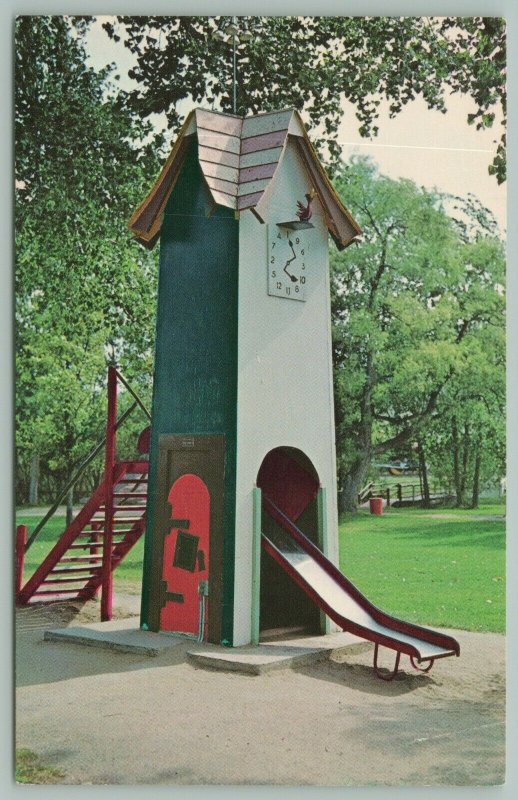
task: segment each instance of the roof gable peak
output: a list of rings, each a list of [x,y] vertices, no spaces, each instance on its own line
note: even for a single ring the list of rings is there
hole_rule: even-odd
[[[241,116],[197,107],[189,113],[158,179],[148,196],[131,217],[129,226],[137,239],[147,247],[153,247],[158,237],[163,211],[182,167],[189,143],[195,135],[198,142],[198,158],[203,177],[214,202],[219,205],[239,211],[255,208],[261,201],[282,160],[289,139],[294,141],[309,179],[323,207],[327,226],[339,249],[346,247],[361,231],[335,191],[310,141],[299,112],[292,109]]]

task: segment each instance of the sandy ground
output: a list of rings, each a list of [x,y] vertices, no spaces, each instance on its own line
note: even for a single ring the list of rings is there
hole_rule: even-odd
[[[416,674],[402,656],[403,673],[390,684],[377,679],[372,672],[372,651],[337,656],[322,663],[252,676],[205,670],[185,662],[186,643],[155,658],[42,641],[45,628],[98,620],[98,606],[92,602],[79,612],[68,606],[20,609],[17,614],[16,674],[16,746],[34,750],[48,764],[64,770],[67,784],[225,784],[338,786],[391,785],[490,785],[504,781],[505,646],[503,636],[453,631],[461,646],[461,657],[438,661],[430,674]],[[138,597],[118,597],[119,615],[128,616],[138,610]],[[392,653],[387,653],[386,666],[393,665]]]

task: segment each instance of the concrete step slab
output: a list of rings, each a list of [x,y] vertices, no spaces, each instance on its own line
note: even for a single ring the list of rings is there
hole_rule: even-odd
[[[93,647],[99,647],[120,652],[156,656],[181,645],[188,646],[187,657],[193,665],[205,668],[232,671],[253,675],[258,675],[271,670],[289,668],[293,666],[329,658],[333,652],[343,651],[356,652],[370,648],[372,644],[349,633],[337,632],[322,636],[304,636],[296,638],[280,639],[263,643],[232,648],[206,643],[197,643],[193,637],[180,634],[156,633],[140,629],[138,616],[106,622],[91,623],[55,629],[49,629],[44,632],[44,640]]]
[[[152,632],[139,629],[139,618],[132,617],[125,619],[113,620],[109,622],[92,623],[64,628],[45,630],[44,635],[44,641],[59,642],[109,649],[121,652],[156,656],[189,640],[186,636]]]
[[[359,652],[372,647],[371,643],[349,633],[339,632],[323,636],[303,637],[286,641],[279,640],[257,645],[249,645],[232,648],[202,643],[196,645],[187,651],[187,656],[193,664],[204,668],[238,672],[251,675],[258,675],[272,670],[289,668],[295,665],[300,665],[330,658],[332,653],[346,650],[350,652]]]

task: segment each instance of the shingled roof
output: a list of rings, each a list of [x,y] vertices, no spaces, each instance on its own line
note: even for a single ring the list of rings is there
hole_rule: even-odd
[[[251,208],[261,220],[261,211],[267,200],[265,193],[282,160],[288,141],[294,143],[305,167],[310,182],[320,200],[329,232],[340,250],[348,246],[362,231],[336,193],[309,139],[299,113],[293,109],[244,117],[196,109],[188,115],[171,152],[155,184],[147,197],[130,219],[129,226],[138,241],[149,248],[153,247],[158,238],[164,209],[180,171],[190,142],[197,136],[199,162],[204,179],[214,202],[219,205],[240,211]]]

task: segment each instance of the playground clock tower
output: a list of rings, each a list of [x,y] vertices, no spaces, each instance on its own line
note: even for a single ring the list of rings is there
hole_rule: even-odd
[[[320,613],[266,552],[260,552],[263,492],[334,562],[337,558],[336,478],[331,350],[328,233],[343,250],[361,231],[335,192],[310,143],[298,112],[291,110],[242,118],[198,109],[190,113],[156,184],[130,220],[130,228],[142,245],[152,248],[160,238],[160,257],[149,482],[141,625],[151,630],[173,631],[232,646],[258,641],[261,630],[303,626],[315,632],[325,631]]]

